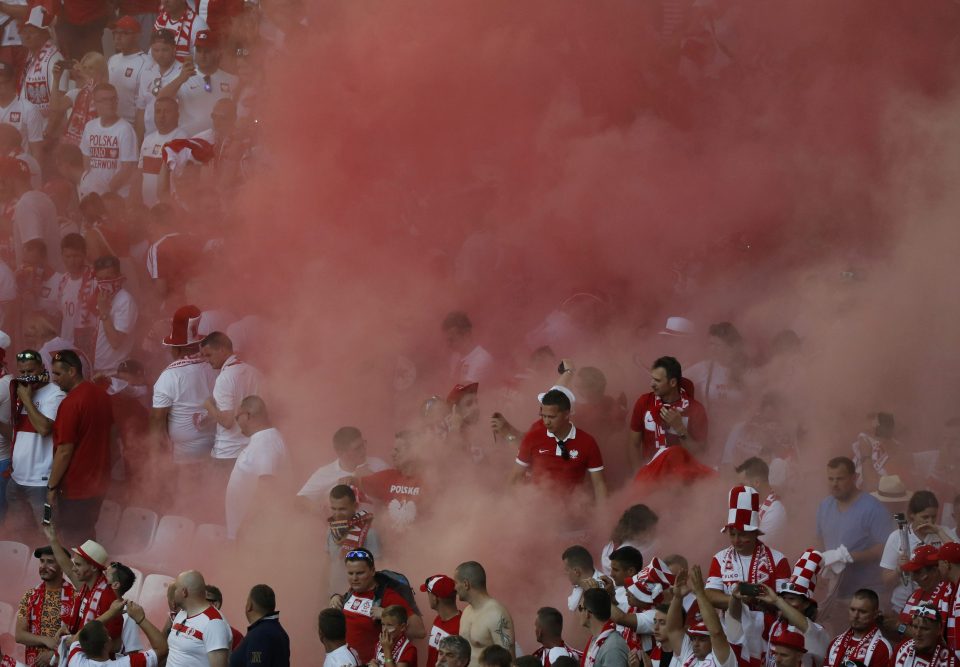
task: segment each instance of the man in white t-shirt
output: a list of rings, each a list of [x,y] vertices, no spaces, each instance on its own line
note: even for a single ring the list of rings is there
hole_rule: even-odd
[[[494,360],[491,354],[481,346],[474,343],[472,323],[466,313],[457,311],[448,314],[442,324],[442,330],[448,346],[451,350],[450,365],[450,374],[452,382],[456,384],[482,383],[489,379]]]
[[[173,462],[178,468],[177,476],[182,490],[187,491],[200,487],[214,440],[214,424],[203,408],[204,401],[211,395],[217,372],[201,357],[199,346],[202,337],[198,331],[200,311],[194,306],[182,306],[173,315],[171,335],[163,339],[163,344],[170,348],[174,360],[159,376],[154,386],[151,419],[151,431],[160,441],[169,440],[172,444]]]
[[[47,484],[53,461],[53,423],[60,405],[66,394],[55,384],[46,379],[47,373],[38,351],[24,350],[17,354],[17,378],[30,377],[30,381],[16,380],[16,405],[14,409],[12,472],[7,488],[10,517],[22,522],[32,515],[39,527],[42,516],[42,508],[47,496]]]
[[[260,397],[251,394],[242,400],[236,414],[236,421],[244,436],[249,437],[249,445],[239,454],[227,485],[226,500],[227,533],[229,538],[235,539],[251,509],[263,504],[269,499],[281,496],[284,483],[289,474],[289,460],[285,444],[279,431],[271,425],[265,404]]]
[[[175,48],[176,36],[168,30],[154,32],[151,37],[150,56],[147,67],[141,72],[140,87],[136,102],[136,116],[135,127],[140,138],[158,130],[154,116],[154,103],[162,89],[180,74],[181,64],[175,59]]]
[[[757,490],[761,503],[759,513],[759,529],[768,543],[777,543],[786,536],[787,522],[787,513],[783,502],[773,490],[769,482],[769,466],[765,461],[757,457],[752,457],[747,459],[734,469],[739,473],[744,484]]]
[[[91,120],[85,126],[80,146],[83,154],[85,171],[79,187],[81,197],[92,192],[103,194],[107,192],[116,192],[125,197],[129,192],[129,183],[136,169],[137,159],[137,141],[133,126],[118,115],[119,98],[117,90],[112,84],[103,83],[95,86],[93,94],[94,104],[98,117]]]
[[[168,638],[169,652],[166,667],[227,667],[229,651],[232,644],[232,632],[229,624],[217,609],[206,600],[206,585],[202,574],[196,571],[189,571],[179,574],[173,585],[174,604],[180,609],[173,620]]]
[[[388,469],[387,464],[379,458],[367,458],[367,442],[357,427],[345,426],[337,430],[333,437],[333,446],[338,459],[317,469],[298,492],[298,502],[307,509],[316,510],[326,506],[330,490],[346,478],[363,476]]]
[[[216,435],[212,455],[215,473],[223,478],[209,481],[213,488],[223,488],[233,469],[236,459],[248,444],[248,439],[242,432],[235,418],[241,402],[245,398],[259,393],[261,378],[259,371],[234,355],[232,342],[227,335],[219,331],[214,331],[206,336],[201,343],[201,354],[214,369],[219,371],[212,394],[204,403],[204,407],[216,422]]]
[[[44,123],[38,109],[28,101],[17,94],[17,87],[16,74],[14,68],[8,64],[0,62],[0,122],[12,125],[18,130],[22,137],[22,149],[35,156],[40,153],[43,136]]]
[[[138,166],[141,179],[140,193],[143,204],[150,208],[159,203],[158,184],[160,171],[162,164],[162,150],[164,145],[170,141],[187,137],[186,133],[179,127],[179,104],[176,98],[168,97],[156,98],[153,103],[155,130],[143,138]]]
[[[17,267],[24,262],[23,244],[33,239],[42,239],[46,244],[49,254],[48,259],[51,267],[56,271],[63,271],[63,265],[60,253],[60,229],[56,207],[48,195],[38,190],[32,190],[30,184],[31,175],[28,166],[23,161],[7,156],[0,156],[0,205],[5,206],[8,211],[12,210],[13,236],[13,246]]]
[[[91,300],[94,294],[96,281],[92,267],[86,261],[87,245],[82,235],[75,233],[65,235],[60,245],[65,268],[57,288],[57,297],[61,318],[60,336],[71,343],[70,347],[81,350],[88,358],[95,350],[97,319],[96,312],[91,306]]]
[[[189,137],[212,128],[212,114],[216,102],[222,98],[231,98],[237,87],[237,77],[220,69],[220,47],[216,36],[209,29],[198,32],[196,39],[196,65],[188,59],[183,65],[181,72],[166,86],[160,92],[160,97],[176,97],[180,103],[180,124]]]
[[[77,640],[70,645],[66,658],[63,663],[64,667],[95,667],[106,666],[129,667],[157,667],[168,654],[168,643],[162,632],[147,619],[144,609],[132,601],[116,600],[113,605],[125,607],[130,618],[145,634],[151,646],[151,650],[131,652],[111,660],[112,648],[112,641],[102,621],[94,620],[86,623],[77,635]]]
[[[119,99],[118,109],[120,117],[132,124],[136,121],[136,99],[140,89],[141,74],[148,65],[149,58],[139,47],[141,27],[138,21],[131,16],[122,16],[113,26],[113,33],[115,54],[108,59],[109,82],[116,87]]]
[[[361,662],[356,650],[349,646],[346,641],[346,619],[342,609],[328,608],[320,612],[318,620],[318,634],[326,655],[324,660],[323,667],[359,667]]]
[[[112,256],[105,256],[96,260],[94,267],[96,283],[98,324],[93,367],[94,373],[112,376],[116,373],[119,364],[130,357],[134,343],[134,333],[138,317],[138,307],[132,295],[123,287],[124,277],[121,273],[119,258]]]

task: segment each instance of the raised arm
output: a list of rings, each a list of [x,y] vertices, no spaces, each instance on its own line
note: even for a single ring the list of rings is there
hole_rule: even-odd
[[[156,652],[161,663],[168,653],[168,647],[166,636],[146,617],[144,609],[137,604],[131,601],[126,601],[126,609],[129,616],[140,628],[146,636],[152,649]]]
[[[782,617],[791,625],[799,629],[802,633],[806,633],[809,628],[809,622],[804,614],[789,604],[770,587],[764,584],[761,584],[763,591],[758,597],[761,601],[776,607],[780,612]]]
[[[699,609],[705,626],[710,633],[713,654],[722,665],[729,659],[731,648],[721,623],[717,612],[707,597],[702,573],[698,565],[694,565],[691,569],[691,585],[698,602]]]
[[[685,570],[681,570],[676,577],[674,586],[672,588],[673,593],[666,617],[665,630],[670,643],[675,652],[679,652],[683,644],[684,627],[683,616],[683,592],[686,582],[687,574]]]
[[[53,551],[55,558],[63,573],[77,589],[82,588],[82,583],[75,577],[72,561],[69,554],[62,545],[58,537],[55,524],[52,520],[51,523],[43,526],[43,530]]]

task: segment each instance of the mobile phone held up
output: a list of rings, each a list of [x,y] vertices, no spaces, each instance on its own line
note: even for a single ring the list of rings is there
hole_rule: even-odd
[[[738,590],[741,596],[748,597],[758,597],[763,591],[762,585],[744,582],[740,582],[738,585]]]
[[[43,507],[42,524],[45,525],[50,525],[52,521],[52,507],[49,503],[45,503]]]

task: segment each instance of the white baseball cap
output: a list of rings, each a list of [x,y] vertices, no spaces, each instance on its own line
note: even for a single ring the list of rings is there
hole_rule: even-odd
[[[42,6],[36,5],[31,9],[27,19],[23,24],[29,26],[44,30],[49,29],[52,19],[50,15]]]

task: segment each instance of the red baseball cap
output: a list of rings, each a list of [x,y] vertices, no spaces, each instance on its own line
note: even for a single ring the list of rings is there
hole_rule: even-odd
[[[914,550],[912,558],[902,566],[902,570],[910,572],[916,571],[926,567],[937,566],[939,559],[939,549],[930,545],[921,545]]]
[[[136,19],[131,16],[123,16],[116,21],[113,26],[113,31],[133,33],[137,33],[141,32],[141,25]]]
[[[938,560],[947,562],[953,564],[960,564],[960,543],[950,542],[952,543],[943,544],[938,551]]]
[[[790,648],[802,652],[806,652],[804,636],[795,626],[787,626],[782,623],[778,623],[770,640],[770,644]]]
[[[219,48],[219,43],[215,34],[209,30],[202,30],[197,33],[195,41],[195,47],[199,49],[201,48],[214,49]]]
[[[441,598],[451,598],[456,595],[455,586],[455,581],[447,575],[439,574],[429,577],[420,587],[421,592],[429,592]]]

